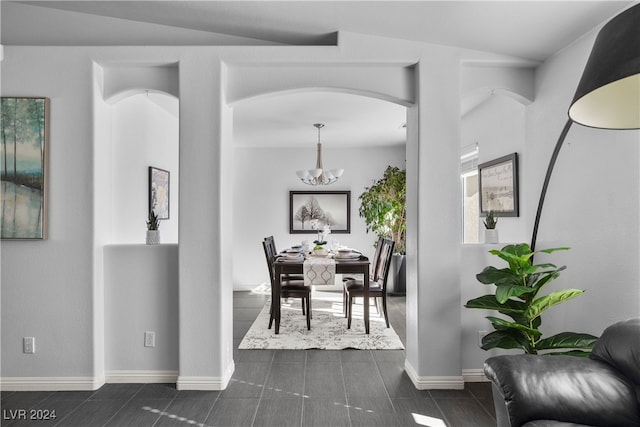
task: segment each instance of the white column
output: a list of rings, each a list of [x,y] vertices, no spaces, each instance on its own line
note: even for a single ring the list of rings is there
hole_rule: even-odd
[[[233,372],[232,341],[232,284],[229,280],[231,267],[223,261],[225,244],[228,240],[229,218],[223,211],[231,209],[232,203],[228,201],[231,183],[223,171],[223,165],[230,164],[230,143],[229,119],[223,119],[228,113],[224,103],[223,89],[225,82],[224,67],[216,56],[186,54],[180,61],[180,163],[179,276],[179,340],[180,344],[178,389],[216,390],[225,388]]]
[[[407,353],[406,370],[418,389],[449,388],[464,388],[461,370],[461,309],[459,267],[460,261],[460,222],[459,157],[458,153],[460,112],[459,101],[459,59],[457,54],[443,50],[440,55],[435,54],[421,60],[416,69],[418,106],[409,109],[408,120],[407,165],[408,187],[408,221],[407,340]]]

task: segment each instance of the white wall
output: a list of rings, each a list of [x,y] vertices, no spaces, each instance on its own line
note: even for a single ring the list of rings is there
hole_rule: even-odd
[[[289,148],[262,149],[258,148],[235,148],[234,153],[234,224],[233,259],[238,261],[234,262],[234,289],[251,289],[269,280],[261,242],[268,234],[274,237],[279,250],[305,240],[312,242],[315,238],[315,234],[289,234],[289,190],[308,191],[326,190],[331,191],[351,191],[351,234],[331,234],[329,239],[361,250],[366,254],[373,256],[373,245],[377,239],[374,234],[366,234],[364,220],[358,216],[359,203],[358,198],[367,186],[371,185],[374,179],[379,179],[388,165],[405,168],[405,145],[351,149],[323,149],[323,163],[328,168],[344,168],[345,172],[339,181],[326,187],[311,187],[300,182],[294,172],[307,165],[313,165],[315,161],[315,149]]]
[[[137,382],[141,380],[152,381],[159,377],[169,376],[168,381],[175,382],[178,371],[178,246],[173,244],[153,245],[137,244],[109,245],[104,248],[105,280],[104,302],[105,312],[105,371],[107,382]],[[147,330],[155,332],[156,347],[144,347],[144,334]]]
[[[640,130],[620,131],[590,129],[574,124],[569,132],[556,164],[545,203],[539,229],[537,249],[569,245],[571,251],[551,256],[560,265],[567,264],[567,269],[549,289],[564,288],[586,289],[586,294],[558,308],[551,309],[543,322],[543,332],[550,333],[565,330],[581,331],[599,335],[606,326],[618,320],[640,315],[639,256],[639,181]],[[538,71],[536,85],[536,102],[528,107],[526,167],[528,171],[528,190],[530,194],[525,203],[526,211],[535,212],[538,197],[549,158],[567,117],[567,111],[595,36],[581,40],[544,64]],[[540,256],[539,262],[548,258]],[[534,221],[531,215],[529,225]]]
[[[93,297],[96,290],[94,286],[93,238],[93,168],[91,91],[92,87],[92,66],[86,57],[69,50],[4,47],[1,88],[3,96],[46,96],[50,98],[49,180],[50,186],[48,209],[48,239],[44,241],[2,241],[2,379],[14,377],[74,377],[78,387],[91,387],[98,383],[102,367],[95,366],[95,339]],[[22,340],[24,336],[36,337],[36,355],[22,354]]]
[[[520,182],[519,186],[521,201],[526,199],[527,195],[525,162],[526,158],[526,107],[508,95],[494,94],[463,117],[461,125],[461,146],[479,143],[479,164],[515,152],[519,154]],[[529,213],[520,202],[520,217],[504,217],[499,219],[498,225],[500,244],[493,245],[479,244],[462,244],[460,270],[461,306],[471,299],[492,291],[476,280],[475,275],[488,265],[493,265],[499,268],[505,267],[498,258],[489,254],[489,250],[499,248],[510,243],[530,242],[530,233],[526,219]],[[506,353],[500,350],[484,351],[478,347],[478,331],[492,331],[493,327],[484,317],[497,314],[489,311],[462,308],[462,344],[461,348],[463,372],[466,378],[478,379],[482,377],[480,373],[485,359],[492,355]],[[479,241],[483,242],[484,225],[479,217],[481,235]]]
[[[496,94],[492,96],[485,102],[464,116],[461,122],[461,146],[465,146],[478,143],[479,151],[479,163],[483,163],[516,152],[519,156],[520,200],[526,200],[527,194],[525,162],[526,154],[525,150],[526,128],[526,107],[508,96]],[[500,217],[497,226],[500,242],[528,242],[530,238],[526,220],[529,213],[520,202],[520,217]],[[479,242],[483,242],[484,225],[479,217]]]
[[[111,243],[144,243],[148,210],[148,167],[152,166],[170,171],[170,219],[160,221],[161,243],[177,243],[179,215],[178,202],[178,188],[179,183],[178,154],[179,147],[177,106],[178,100],[174,97],[157,93],[141,93],[123,99],[112,105],[112,134],[111,138],[113,162],[110,175],[113,181],[111,212],[112,226]]]

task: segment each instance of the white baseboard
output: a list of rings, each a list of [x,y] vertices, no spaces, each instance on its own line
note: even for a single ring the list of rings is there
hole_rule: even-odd
[[[224,390],[229,383],[218,377],[188,376],[179,376],[175,387],[179,390],[198,390],[211,391]]]
[[[105,376],[105,382],[108,383],[176,383],[178,378],[178,371],[156,371],[134,370],[116,370],[112,371],[108,371]]]
[[[416,388],[420,390],[439,389],[451,389],[460,390],[464,389],[464,378],[461,376],[418,376],[415,370],[408,361],[405,360],[405,370]]]
[[[483,369],[462,369],[462,375],[464,379],[464,382],[488,382],[489,380],[485,375]]]
[[[179,390],[198,390],[211,391],[224,390],[228,385],[235,370],[235,365],[232,361],[223,377],[188,376],[179,376],[176,383],[176,388]]]
[[[93,391],[103,386],[105,382],[104,378],[84,377],[2,377],[0,380],[0,390],[5,391]]]

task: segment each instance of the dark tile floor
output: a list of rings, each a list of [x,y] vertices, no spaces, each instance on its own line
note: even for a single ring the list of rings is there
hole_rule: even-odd
[[[125,426],[129,427],[158,426],[347,426],[382,426],[479,427],[496,425],[490,388],[487,383],[471,383],[463,390],[416,390],[403,369],[405,356],[404,351],[371,351],[349,350],[337,351],[235,350],[236,370],[227,389],[220,392],[177,391],[174,384],[108,384],[94,392],[2,392],[2,426]],[[265,303],[265,296],[242,292],[234,292],[234,339],[236,347]],[[390,320],[403,342],[405,336],[404,318],[405,297],[390,297],[389,302]],[[43,419],[52,413],[46,411],[55,411],[55,419]]]

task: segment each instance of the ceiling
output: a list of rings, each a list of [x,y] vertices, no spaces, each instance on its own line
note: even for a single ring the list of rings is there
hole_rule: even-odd
[[[331,44],[338,30],[422,42],[454,46],[512,56],[535,63],[542,62],[636,2],[621,1],[262,1],[54,1],[2,2],[2,44],[77,45],[191,44],[264,45],[283,44],[306,45]],[[321,132],[324,146],[394,145],[404,142],[405,107],[374,99],[338,93],[298,93],[241,103],[234,109],[234,139],[237,145],[254,146],[298,146],[315,143],[318,134],[312,123],[323,122],[327,125]],[[164,38],[149,30],[162,25]],[[35,22],[31,26],[16,17],[27,16]]]

